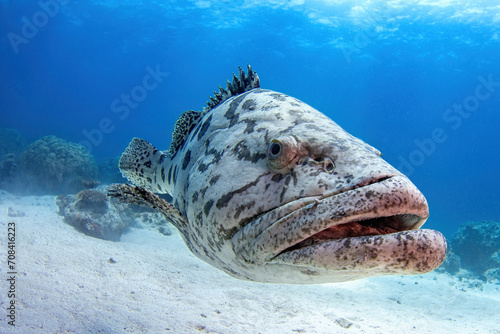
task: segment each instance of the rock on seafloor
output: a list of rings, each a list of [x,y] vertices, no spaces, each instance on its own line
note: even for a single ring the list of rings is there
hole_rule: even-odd
[[[142,228],[154,229],[165,235],[171,235],[171,225],[159,213],[155,213],[150,209],[134,205],[122,204],[112,198],[108,198],[105,192],[97,189],[87,189],[80,192],[76,195],[60,195],[56,197],[56,204],[59,208],[59,214],[64,217],[64,221],[86,235],[102,239],[114,241],[118,241],[127,228],[132,226]]]
[[[84,190],[75,195],[60,195],[56,197],[56,204],[59,208],[59,214],[63,216],[66,222],[85,234],[97,238],[108,240],[118,241],[125,230],[130,224],[131,220],[125,215],[121,214],[121,210],[108,200],[106,194],[97,190]]]

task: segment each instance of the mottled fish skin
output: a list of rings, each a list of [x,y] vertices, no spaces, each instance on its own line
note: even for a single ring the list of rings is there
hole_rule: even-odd
[[[424,196],[406,177],[382,159],[379,151],[348,133],[326,116],[298,99],[270,90],[255,88],[229,98],[203,113],[175,152],[161,152],[143,140],[134,139],[122,158],[121,172],[134,183],[151,191],[171,194],[178,215],[171,220],[183,221],[176,225],[190,250],[203,260],[237,278],[263,282],[292,283],[316,283],[337,282],[379,275],[426,273],[443,263],[446,251],[446,241],[438,231],[418,230],[428,217],[428,207]],[[385,216],[397,233],[329,238],[327,233],[336,233],[333,227]],[[316,235],[316,242],[307,243],[311,235]],[[354,224],[354,230],[371,228]],[[154,200],[149,200],[149,206],[158,207]],[[296,245],[306,239],[300,248]]]

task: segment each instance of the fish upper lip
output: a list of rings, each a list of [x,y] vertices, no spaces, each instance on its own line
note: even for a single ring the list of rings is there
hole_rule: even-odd
[[[320,233],[340,225],[370,221],[374,222],[378,219],[387,219],[391,217],[402,216],[399,226],[392,226],[395,232],[419,228],[424,223],[428,216],[428,209],[426,200],[409,179],[402,175],[383,175],[366,180],[355,186],[335,192],[299,199],[276,208],[261,215],[236,233],[232,240],[234,252],[248,262],[257,263],[265,263],[270,261],[281,253],[307,246],[303,241],[317,235],[320,240]],[[368,200],[367,210],[357,212],[351,208],[346,211],[343,204],[351,200],[359,200],[360,195],[368,196],[370,190],[379,191],[378,201]],[[389,230],[379,234],[393,233]],[[405,222],[403,217],[407,217],[409,221]]]

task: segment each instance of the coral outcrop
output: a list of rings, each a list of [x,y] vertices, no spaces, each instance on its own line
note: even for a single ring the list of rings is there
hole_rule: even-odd
[[[82,180],[91,180],[97,178],[97,166],[93,157],[83,146],[63,140],[54,136],[46,136],[29,145],[22,157],[21,162],[23,173],[23,181],[26,185],[25,192],[32,194],[50,194],[75,193],[83,189]]]
[[[486,280],[500,280],[500,222],[488,221],[481,221],[477,222],[468,222],[460,226],[451,243],[451,252],[446,256],[449,258],[444,264],[444,269],[453,274],[466,277],[471,275]],[[465,274],[462,269],[466,270]]]

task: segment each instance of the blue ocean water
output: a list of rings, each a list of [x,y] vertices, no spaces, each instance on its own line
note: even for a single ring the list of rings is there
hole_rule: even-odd
[[[250,64],[258,72],[262,87],[282,92],[302,100],[326,114],[348,131],[382,151],[385,159],[408,175],[429,201],[431,215],[425,227],[441,230],[450,238],[459,225],[467,221],[500,220],[500,199],[498,171],[500,156],[498,128],[500,120],[500,7],[497,1],[321,1],[129,1],[79,2],[64,0],[14,1],[2,0],[0,6],[0,126],[17,129],[31,142],[43,136],[52,135],[85,145],[99,161],[120,155],[132,137],[144,138],[162,149],[168,148],[174,123],[182,111],[202,108],[214,90],[225,82],[238,67]]]

